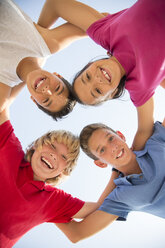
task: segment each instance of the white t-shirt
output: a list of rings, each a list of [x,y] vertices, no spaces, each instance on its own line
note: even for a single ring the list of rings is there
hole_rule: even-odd
[[[0,0],[0,82],[13,87],[21,82],[20,78],[16,75],[16,69],[19,63],[23,58],[28,57],[48,57],[51,53],[47,45],[42,37],[35,27],[31,19],[14,3],[10,0]]]

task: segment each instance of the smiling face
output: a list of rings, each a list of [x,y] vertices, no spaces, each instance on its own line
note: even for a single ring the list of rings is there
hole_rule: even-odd
[[[68,151],[67,146],[62,143],[57,143],[59,142],[55,141],[50,145],[46,145],[44,144],[40,149],[36,148],[33,155],[32,156],[31,162],[32,168],[34,175],[34,180],[46,181],[46,179],[54,178],[55,177],[61,174],[67,166]]]
[[[111,99],[112,99],[115,94],[116,94],[118,85],[119,85],[121,79],[125,73],[124,70],[119,63],[114,57],[112,57],[108,59],[99,60],[94,62],[81,73],[77,78],[74,83],[74,90],[76,94],[82,103],[86,104],[93,105],[106,100]]]
[[[133,154],[133,153],[129,148],[123,139],[118,136],[118,135],[107,129],[97,129],[97,130],[93,132],[88,142],[88,146],[93,155],[95,155],[101,162],[110,164],[120,171],[122,167],[126,165],[131,161]]]
[[[66,105],[68,101],[69,91],[64,83],[59,77],[54,74],[43,70],[39,69],[31,72],[27,75],[26,81],[28,89],[32,97],[32,99],[44,108],[52,112],[57,112],[61,110]]]

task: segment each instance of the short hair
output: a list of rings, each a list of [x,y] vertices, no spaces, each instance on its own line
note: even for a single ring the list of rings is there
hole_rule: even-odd
[[[56,130],[58,131],[53,131],[46,133],[46,134],[39,138],[29,145],[26,151],[25,158],[28,162],[31,162],[32,157],[35,151],[35,149],[41,149],[44,144],[47,145],[49,145],[56,141],[63,144],[67,146],[68,151],[67,166],[64,170],[62,174],[62,177],[70,175],[70,174],[76,165],[77,160],[79,155],[80,149],[80,143],[78,137],[72,134],[71,132],[63,130]],[[61,176],[58,175],[58,176],[46,180],[46,183],[54,185],[58,185],[60,178],[61,180]]]
[[[102,123],[95,123],[93,124],[92,124],[85,126],[82,130],[80,134],[80,144],[81,148],[86,154],[87,155],[94,160],[98,160],[98,158],[93,154],[92,153],[90,150],[88,145],[90,137],[91,137],[94,131],[101,129],[105,129],[109,130],[114,133],[116,134],[116,132],[114,130]]]
[[[37,103],[38,108],[44,112],[49,115],[55,120],[61,119],[65,116],[69,114],[73,109],[76,103],[76,100],[74,96],[73,95],[71,86],[69,82],[62,77],[63,78],[59,78],[63,81],[69,92],[68,100],[66,104],[60,111],[56,112],[52,112],[46,109],[42,106]]]
[[[76,92],[75,93],[74,85],[76,80],[90,65],[95,62],[99,60],[95,60],[95,61],[90,62],[86,65],[78,72],[76,74],[73,79],[72,84],[72,90],[75,100],[79,103],[84,105],[88,105],[84,103],[79,99],[79,98]],[[117,88],[117,91],[115,95],[114,95],[112,99],[116,99],[122,96],[125,92],[125,88],[126,76],[124,75],[121,79]],[[91,104],[94,106],[98,105],[100,103],[94,103],[96,104]],[[103,59],[108,59],[109,58],[105,58]],[[108,100],[106,99],[103,102]],[[102,59],[98,59],[101,60],[102,60]]]

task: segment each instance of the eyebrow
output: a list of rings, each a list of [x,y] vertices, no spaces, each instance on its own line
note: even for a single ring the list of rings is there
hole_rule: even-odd
[[[91,94],[93,98],[97,99],[98,98],[94,95],[92,91],[90,91]]]
[[[87,84],[86,83],[83,78],[83,76],[81,76],[81,82],[82,80],[83,84]]]
[[[50,100],[50,102],[46,105],[45,106],[46,108],[50,106],[52,104],[52,100]]]
[[[62,93],[64,90],[64,86],[63,84],[61,91],[56,95],[58,95],[62,94]]]

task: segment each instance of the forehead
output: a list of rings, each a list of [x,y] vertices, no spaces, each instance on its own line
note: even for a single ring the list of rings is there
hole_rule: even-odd
[[[51,140],[49,145],[49,143],[47,144],[44,143],[41,147],[36,147],[39,148],[42,150],[46,150],[44,151],[48,150],[48,151],[52,149],[55,149],[59,152],[68,153],[68,149],[67,145],[62,142],[61,143],[59,142],[55,139],[55,141],[54,139],[51,143]]]
[[[99,145],[106,140],[109,135],[115,135],[111,130],[103,128],[99,128],[101,129],[98,129],[94,131],[89,139],[88,144],[91,150],[92,149],[96,149],[98,145]]]

